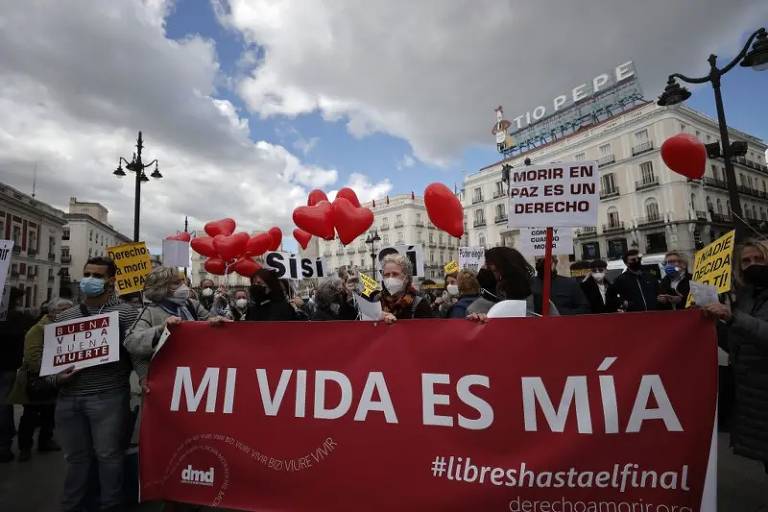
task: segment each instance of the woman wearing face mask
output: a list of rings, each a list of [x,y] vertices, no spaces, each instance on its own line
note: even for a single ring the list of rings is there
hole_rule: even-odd
[[[344,288],[342,279],[337,277],[331,277],[320,284],[317,289],[315,295],[316,307],[312,319],[314,321],[321,321],[342,320],[340,316],[342,304],[345,300]]]
[[[468,270],[463,270],[457,273],[457,286],[459,298],[455,304],[448,310],[448,318],[465,318],[467,315],[467,310],[470,305],[480,298],[480,285],[475,274]]]
[[[457,276],[457,272],[444,275],[445,290],[440,297],[436,299],[433,305],[436,309],[436,311],[439,316],[444,318],[449,316],[448,314],[453,305],[458,301],[459,297],[458,283]]]
[[[129,329],[123,345],[134,357],[134,368],[141,381],[145,378],[151,358],[166,327],[172,329],[184,321],[208,320],[214,326],[230,320],[220,316],[213,316],[198,302],[189,298],[190,290],[184,280],[184,276],[175,269],[167,267],[155,267],[145,280],[144,297],[151,302],[143,307],[136,322]]]
[[[497,282],[493,272],[484,267],[479,269],[477,274],[477,278],[480,288],[480,294],[478,298],[467,307],[467,314],[487,314],[491,307],[500,300],[496,293]]]
[[[585,296],[589,302],[591,313],[596,314],[617,312],[618,306],[618,298],[611,282],[605,276],[607,264],[604,260],[597,260],[592,262],[591,267],[591,271],[580,284]]]
[[[733,304],[713,303],[702,308],[706,316],[719,320],[720,345],[727,348],[735,380],[735,401],[733,418],[730,423],[731,433],[731,445],[736,454],[762,461],[768,474],[768,436],[765,429],[768,424],[768,365],[768,242],[746,241],[735,256],[734,277],[738,285]]]
[[[246,318],[250,321],[290,321],[297,320],[296,312],[293,306],[289,303],[275,271],[263,268],[258,270],[251,278],[251,285],[249,290],[251,298],[251,303]]]
[[[235,290],[233,300],[229,308],[231,319],[235,321],[242,321],[246,320],[249,306],[248,293],[246,290]]]
[[[353,268],[338,271],[342,284],[342,295],[339,303],[340,305],[338,316],[338,320],[356,320],[359,314],[354,297],[355,293],[360,291],[360,276],[359,271]]]
[[[388,323],[394,322],[398,319],[432,318],[432,310],[427,300],[420,296],[412,285],[410,265],[409,261],[400,254],[384,256],[382,263],[383,289],[381,295],[381,301],[384,321]]]
[[[210,311],[213,305],[214,298],[215,292],[215,286],[214,282],[210,279],[203,279],[200,284],[200,288],[197,294],[200,303],[206,310]]]

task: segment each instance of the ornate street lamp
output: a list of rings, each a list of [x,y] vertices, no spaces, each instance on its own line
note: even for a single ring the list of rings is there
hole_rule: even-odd
[[[126,174],[123,170],[122,163],[125,162],[125,168],[130,171],[135,173],[135,197],[134,220],[134,241],[139,242],[139,227],[140,205],[141,184],[150,181],[144,170],[150,167],[154,164],[155,167],[150,176],[155,179],[159,179],[163,177],[158,168],[158,160],[156,159],[146,164],[143,163],[141,155],[143,147],[142,133],[139,130],[136,148],[138,153],[134,153],[130,162],[123,157],[119,157],[119,161],[118,168],[112,173],[119,178],[126,176]]]
[[[380,241],[381,239],[376,229],[371,233],[369,233],[365,241],[365,243],[370,245],[370,254],[372,262],[372,270],[371,274],[374,279],[376,278],[375,273],[375,262],[376,258],[375,247],[375,243]]]

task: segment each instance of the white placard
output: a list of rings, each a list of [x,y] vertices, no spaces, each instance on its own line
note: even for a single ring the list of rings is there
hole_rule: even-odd
[[[320,258],[315,259],[298,257],[292,254],[283,252],[268,252],[263,255],[264,267],[275,270],[279,278],[285,278],[289,279],[320,278],[328,276],[328,267],[324,259]]]
[[[510,195],[508,207],[508,227],[511,229],[533,227],[567,227],[596,226],[598,219],[599,191],[599,174],[597,161],[573,161],[533,165],[510,169]]]
[[[527,311],[527,303],[523,300],[503,300],[493,305],[487,313],[487,318],[521,318],[526,317]]]
[[[537,257],[545,255],[546,232],[546,228],[521,228],[519,237],[515,247],[523,256],[530,257]],[[552,255],[568,255],[573,253],[573,237],[572,228],[553,228],[553,240]]]
[[[190,243],[182,240],[170,240],[164,239],[162,242],[162,260],[163,266],[170,267],[186,267],[189,265],[190,257]]]
[[[459,268],[463,270],[465,269],[477,273],[484,264],[485,258],[485,249],[481,246],[477,246],[473,247],[459,247]]]
[[[382,309],[380,301],[369,301],[355,293],[354,295],[356,304],[359,312],[360,312],[360,319],[364,321],[379,321],[382,317]]]
[[[387,255],[397,252],[410,260],[413,273],[413,277],[420,278],[425,278],[425,267],[423,245],[413,244],[415,245],[403,245],[385,246],[380,249],[377,257],[376,266],[379,277],[381,269],[381,260]]]
[[[80,369],[118,361],[120,357],[119,350],[120,346],[119,337],[119,312],[112,312],[103,314],[69,320],[46,325],[44,332],[44,346],[40,376],[56,374],[74,365],[75,369]]]

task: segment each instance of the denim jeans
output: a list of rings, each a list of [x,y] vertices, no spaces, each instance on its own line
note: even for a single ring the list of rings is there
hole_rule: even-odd
[[[0,370],[0,451],[10,450],[15,432],[14,410],[12,405],[6,402],[7,397],[11,390],[15,380],[16,372],[12,371]]]
[[[56,406],[55,422],[60,443],[64,451],[67,469],[62,500],[62,510],[66,512],[80,510],[91,483],[93,462],[97,464],[98,482],[100,489],[100,504],[102,509],[123,504],[124,453],[126,445],[126,433],[129,417],[129,390],[127,389],[82,396],[59,395]]]

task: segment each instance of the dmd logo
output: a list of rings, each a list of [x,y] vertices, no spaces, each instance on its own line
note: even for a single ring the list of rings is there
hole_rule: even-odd
[[[213,486],[214,482],[214,468],[210,467],[207,471],[193,469],[192,465],[190,464],[182,471],[181,478],[181,482],[194,485]]]

